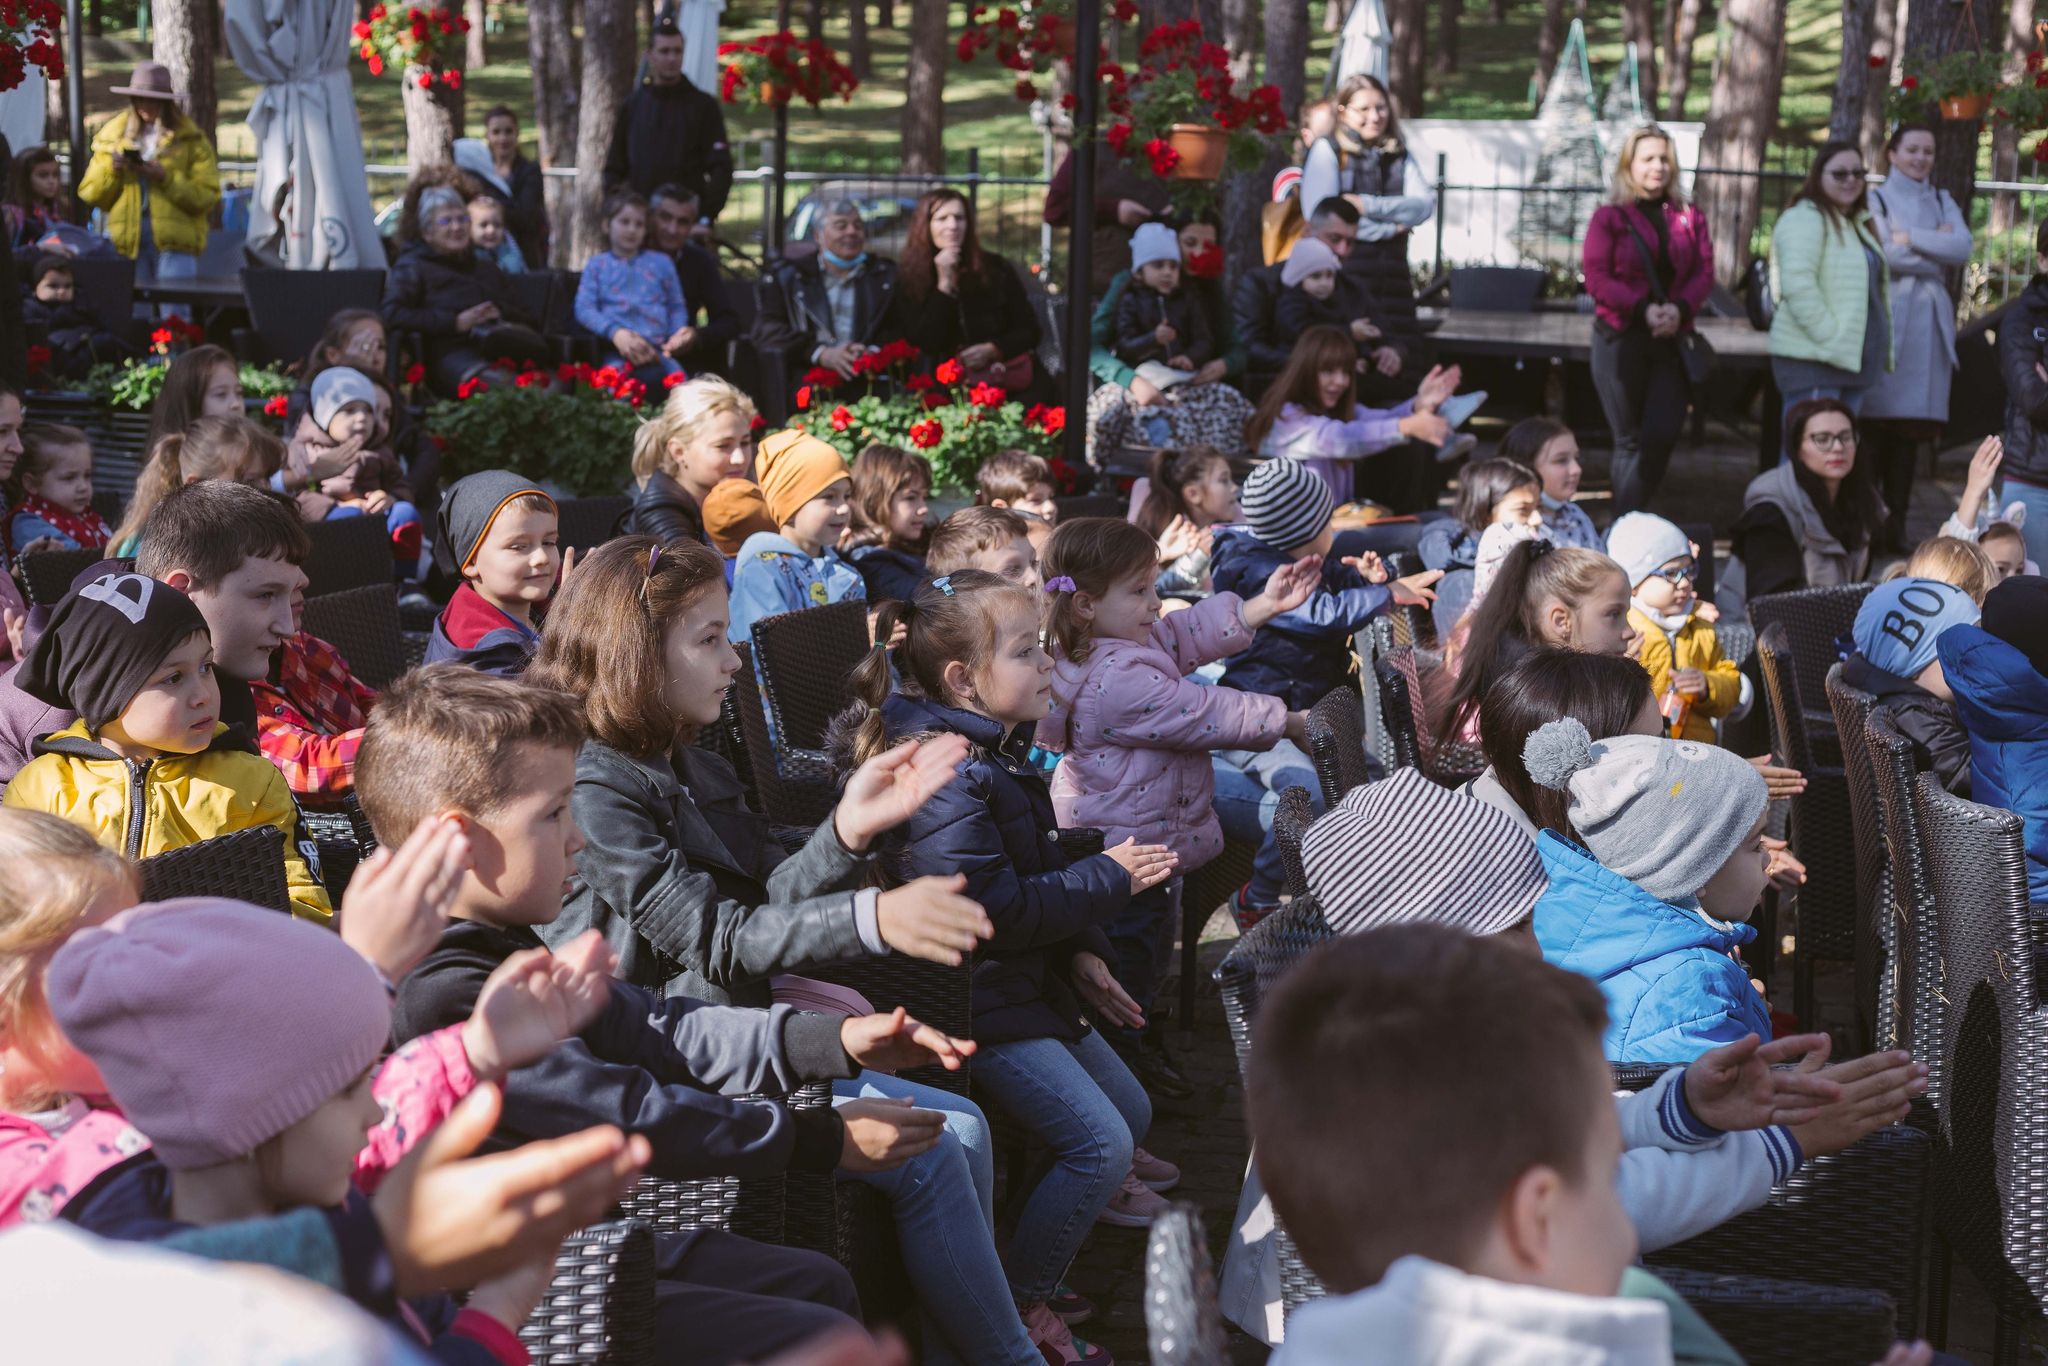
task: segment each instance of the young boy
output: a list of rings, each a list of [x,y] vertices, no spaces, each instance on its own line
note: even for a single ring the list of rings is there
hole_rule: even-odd
[[[2025,575],[2005,580],[1986,594],[1979,625],[1955,625],[1940,634],[1936,649],[1941,670],[1970,743],[1972,800],[2019,813],[2024,820],[2030,901],[2048,904],[2048,675],[2048,578]]]
[[[28,296],[23,300],[23,324],[32,342],[40,336],[53,354],[47,373],[65,379],[82,379],[96,364],[130,358],[135,350],[75,302],[75,278],[70,262],[62,256],[42,256],[31,271]]]
[[[34,744],[35,756],[6,787],[6,805],[49,812],[87,828],[105,845],[132,859],[145,858],[219,835],[267,824],[283,832],[285,869],[294,914],[324,924],[332,919],[332,907],[304,852],[312,847],[283,779],[240,733],[221,723],[221,686],[213,672],[214,652],[206,619],[184,592],[138,573],[109,572],[73,590],[59,602],[15,680],[31,696],[77,713],[74,723]]]
[[[1043,520],[1048,527],[1057,525],[1059,513],[1055,499],[1056,491],[1048,462],[1041,457],[1022,451],[1013,450],[1000,452],[986,459],[978,470],[975,505],[1018,511]]]
[[[885,1029],[889,1016],[843,1020],[776,1007],[767,1011],[709,1006],[681,997],[663,998],[615,979],[603,1014],[544,1060],[507,1076],[498,1137],[514,1143],[605,1123],[648,1137],[654,1151],[648,1173],[667,1180],[893,1168],[936,1141],[941,1117],[931,1112],[858,1100],[830,1110],[793,1111],[776,1102],[740,1098],[853,1076],[862,1065],[901,1066],[936,1060],[924,1047]],[[544,947],[535,929],[556,919],[583,840],[570,810],[582,724],[576,698],[449,665],[416,670],[388,689],[373,716],[358,765],[360,800],[382,843],[397,848],[427,814],[459,822],[472,852],[438,946],[398,987],[393,1031],[405,1040],[467,1018],[489,973],[516,952]],[[657,1239],[659,1340],[690,1345],[690,1360],[714,1363],[753,1360],[838,1326],[858,1309],[849,1277],[828,1257],[708,1230]]]
[[[729,639],[735,642],[750,640],[752,624],[765,617],[846,600],[866,600],[865,583],[857,571],[836,549],[852,518],[852,482],[843,456],[825,441],[793,430],[776,433],[762,442],[756,459],[756,478],[778,531],[752,534],[740,549],[733,574]]]
[[[528,269],[520,248],[507,229],[504,203],[490,194],[480,194],[468,202],[467,209],[470,222],[473,248],[478,257],[493,261],[504,274],[523,274]]]
[[[539,643],[537,619],[554,591],[561,564],[557,508],[553,498],[526,479],[508,470],[489,470],[466,476],[444,491],[433,552],[441,570],[462,580],[433,627],[423,663],[459,662],[484,671],[509,676],[524,671]]]
[[[1901,578],[1877,584],[1860,606],[1851,631],[1855,650],[1843,661],[1843,682],[1877,697],[1872,711],[1886,714],[1913,746],[1915,771],[1933,772],[1947,790],[1967,799],[1971,794],[1970,745],[1937,654],[1938,640],[1951,627],[1976,625],[1980,611],[1964,590],[1933,579]]]
[[[1031,538],[1031,521],[1017,512],[994,506],[973,506],[954,512],[932,530],[927,544],[926,567],[932,577],[970,568],[986,571],[1038,591],[1042,587],[1036,549]]]
[[[1178,240],[1173,230],[1163,223],[1150,222],[1140,225],[1132,237],[1132,277],[1118,303],[1114,334],[1117,359],[1132,367],[1159,360],[1172,369],[1193,372],[1214,356],[1215,349],[1201,305],[1182,285],[1182,263]]]
[[[1691,543],[1679,526],[1652,514],[1633,511],[1616,520],[1607,535],[1606,552],[1622,568],[1631,585],[1630,620],[1642,641],[1637,659],[1650,674],[1653,692],[1658,696],[1668,736],[1712,744],[1718,739],[1714,721],[1744,716],[1753,700],[1752,686],[1734,662],[1722,656],[1713,624],[1697,612],[1695,585],[1697,566]]]
[[[735,574],[736,559],[747,540],[758,534],[775,535],[778,530],[760,486],[750,480],[733,478],[720,480],[702,500],[701,511],[705,535],[723,560],[726,583],[729,591]]]

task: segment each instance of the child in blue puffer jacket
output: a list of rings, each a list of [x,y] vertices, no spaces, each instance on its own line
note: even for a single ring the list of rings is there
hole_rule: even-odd
[[[1994,586],[1983,602],[1979,626],[1954,625],[1941,633],[1935,647],[1957,714],[1969,736],[1972,798],[1977,802],[2015,812],[2023,818],[2030,902],[2048,904],[2048,578],[2021,574]]]
[[[1710,1049],[1755,1034],[1768,1041],[1772,1034],[1768,1005],[1733,952],[1757,933],[1747,922],[1768,882],[1768,855],[1761,842],[1768,802],[1767,786],[1755,767],[1728,750],[1701,743],[1627,734],[1594,743],[1582,722],[1567,717],[1536,728],[1524,746],[1525,766],[1535,783],[1568,794],[1568,818],[1585,848],[1545,830],[1538,844],[1550,885],[1534,909],[1537,938],[1548,961],[1596,979],[1607,1000],[1606,1056],[1616,1063],[1689,1062]]]

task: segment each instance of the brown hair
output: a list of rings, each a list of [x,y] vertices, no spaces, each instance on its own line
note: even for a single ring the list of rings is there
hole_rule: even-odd
[[[42,474],[54,464],[56,455],[60,451],[82,447],[90,454],[92,448],[89,436],[77,427],[59,424],[36,424],[23,427],[20,433],[22,452],[12,473],[3,485],[11,501],[19,501],[25,490],[25,482],[28,477]]]
[[[1257,452],[1289,403],[1295,404],[1306,412],[1348,422],[1355,416],[1357,347],[1347,332],[1332,325],[1316,325],[1305,330],[1297,341],[1281,374],[1269,387],[1245,429],[1245,445]],[[1332,410],[1324,412],[1319,391],[1319,376],[1322,371],[1340,368],[1353,376],[1346,392]]]
[[[998,499],[1011,505],[1030,496],[1031,489],[1040,482],[1052,486],[1053,480],[1049,464],[1042,456],[1019,450],[1004,450],[988,457],[977,471],[976,505],[988,506]]]
[[[1154,538],[1132,523],[1112,518],[1081,518],[1056,527],[1049,541],[1042,570],[1052,600],[1046,631],[1056,655],[1078,663],[1085,662],[1092,648],[1091,626],[1080,619],[1075,602],[1076,591],[1100,598],[1119,583],[1142,574],[1149,580],[1158,572],[1158,546]],[[1049,585],[1060,576],[1070,580],[1073,588],[1053,593]]]
[[[32,184],[34,171],[41,165],[57,163],[58,159],[54,151],[46,145],[30,147],[17,154],[13,159],[10,178],[12,193],[10,202],[26,211],[38,207]],[[68,192],[61,190],[54,205],[64,221],[72,221],[74,214]]]
[[[388,347],[389,331],[378,311],[362,308],[341,309],[331,316],[322,335],[310,351],[302,371],[302,380],[309,384],[310,380],[327,369],[352,364],[345,360],[328,360],[327,350],[344,351],[349,335],[364,322],[375,322],[385,334]]]
[[[1132,521],[1156,541],[1175,517],[1192,517],[1183,493],[1186,486],[1199,482],[1215,463],[1228,464],[1228,457],[1214,446],[1195,444],[1178,449],[1164,448],[1155,453],[1151,463],[1147,496]]]
[[[217,345],[205,344],[193,348],[175,359],[167,370],[154,408],[146,448],[153,453],[164,436],[186,431],[200,416],[206,390],[215,371],[223,366],[239,374],[239,365],[232,353]]]
[[[724,579],[721,557],[699,542],[681,538],[665,546],[649,535],[614,538],[593,551],[564,582],[550,608],[539,651],[525,678],[535,685],[581,699],[589,736],[613,749],[638,758],[663,753],[676,743],[682,728],[663,698],[666,680],[665,637],[671,625]]]
[[[686,446],[695,440],[704,421],[727,412],[742,416],[751,424],[757,412],[748,394],[721,377],[709,374],[696,376],[671,390],[654,416],[642,422],[634,434],[632,469],[636,480],[643,484],[655,471],[673,473],[673,462],[668,446],[677,440]]]
[[[1608,1012],[1598,986],[1499,940],[1435,924],[1408,924],[1344,937],[1317,949],[1285,976],[1261,1007],[1245,1089],[1259,1174],[1301,1256],[1334,1294],[1371,1287],[1400,1256],[1416,1255],[1467,1270],[1507,1192],[1533,1167],[1549,1167],[1569,1182],[1612,1179],[1584,1168],[1597,1091],[1608,1085],[1600,1048]]]
[[[1008,268],[999,256],[984,252],[979,242],[972,203],[958,190],[941,186],[923,195],[913,208],[898,263],[899,284],[906,299],[921,304],[936,288],[937,276],[930,220],[938,209],[948,203],[960,203],[966,215],[966,228],[961,250],[960,279],[979,282],[988,278],[994,269]]]
[[[1515,423],[1503,436],[1495,453],[1497,458],[1518,462],[1534,469],[1543,450],[1559,437],[1575,435],[1566,423],[1542,416],[1532,416]]]
[[[927,570],[934,575],[955,572],[968,568],[976,554],[1005,549],[1015,539],[1029,539],[1030,525],[1021,514],[1009,510],[980,506],[972,506],[955,511],[929,533],[926,560]]]
[[[1548,540],[1537,539],[1515,543],[1506,553],[1492,587],[1468,620],[1469,626],[1454,685],[1431,723],[1439,736],[1454,735],[1468,723],[1495,679],[1543,641],[1539,614],[1547,600],[1576,601],[1590,594],[1607,574],[1623,573],[1607,555],[1587,549],[1554,546]]]
[[[1541,480],[1534,470],[1521,462],[1498,457],[1468,463],[1459,472],[1457,494],[1453,504],[1453,516],[1475,536],[1481,536],[1492,522],[1495,506],[1517,488],[1532,487],[1541,490]]]
[[[1826,164],[1843,153],[1854,154],[1861,161],[1861,151],[1856,143],[1832,138],[1825,141],[1817,151],[1802,182],[1786,206],[1788,210],[1802,201],[1810,203],[1821,213],[1823,219],[1839,237],[1844,223],[1853,223],[1867,213],[1867,182],[1848,211],[1839,208],[1825,192],[1823,182]]]
[[[517,794],[507,786],[509,763],[522,743],[576,749],[584,737],[584,723],[577,699],[521,679],[504,678],[453,662],[416,668],[382,691],[362,737],[355,772],[356,792],[380,844],[399,848],[422,819],[452,809],[475,818],[491,814]]]
[[[1824,528],[1851,551],[1869,544],[1883,526],[1885,510],[1861,442],[1861,434],[1854,412],[1840,399],[1824,397],[1797,401],[1786,410],[1782,424],[1785,451],[1796,482],[1806,493],[1820,515]],[[1856,438],[1855,459],[1831,500],[1821,477],[1813,473],[1800,457],[1807,429],[1813,419],[1826,414],[1838,414],[1849,421],[1852,436]]]
[[[930,541],[930,526],[912,543],[898,543],[890,529],[891,504],[907,488],[920,485],[928,494],[933,483],[930,467],[924,458],[894,445],[870,443],[854,461],[851,467],[854,520],[841,546],[844,550],[874,544],[916,554]]]
[[[1333,114],[1338,116],[1340,127],[1349,127],[1342,122],[1341,112],[1357,94],[1368,89],[1377,91],[1387,103],[1387,126],[1377,150],[1399,151],[1404,147],[1400,134],[1398,105],[1387,85],[1376,77],[1360,72],[1348,77],[1339,87],[1331,102]]]
[[[293,500],[273,492],[223,480],[206,480],[179,486],[160,502],[143,525],[136,560],[137,572],[160,580],[173,571],[184,571],[192,580],[189,592],[211,590],[251,558],[280,559],[295,566],[303,565],[311,553],[311,541]]]
[[[115,538],[116,544],[140,535],[156,507],[180,487],[200,482],[238,482],[255,474],[266,480],[283,465],[286,446],[274,433],[244,416],[198,418],[157,441],[137,481]]]
[[[1980,608],[1986,595],[1997,580],[1996,566],[1978,543],[1951,536],[1935,536],[1921,543],[1894,576],[1934,579],[1962,589]]]
[[[1626,734],[1646,702],[1655,703],[1650,676],[1638,661],[1624,657],[1589,653],[1554,647],[1539,647],[1527,653],[1501,674],[1485,691],[1479,714],[1480,743],[1497,782],[1537,827],[1571,835],[1565,790],[1542,787],[1529,777],[1522,752],[1528,735],[1547,721],[1569,716],[1582,722],[1594,742]]]

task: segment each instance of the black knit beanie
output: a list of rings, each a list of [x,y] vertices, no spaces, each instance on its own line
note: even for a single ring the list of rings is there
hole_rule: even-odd
[[[168,655],[195,633],[208,633],[206,620],[185,593],[136,573],[108,573],[73,589],[56,606],[42,635],[28,652],[14,681],[22,691],[43,702],[76,712],[94,732],[121,714]]]
[[[545,491],[521,475],[505,470],[486,470],[464,477],[444,490],[438,517],[438,533],[434,547],[435,560],[443,571],[458,578],[471,561],[497,515],[512,501],[530,493],[554,501]]]
[[[1994,587],[1984,600],[1980,621],[1982,629],[2019,650],[2039,674],[2048,675],[2048,576],[2020,575],[2008,579]]]

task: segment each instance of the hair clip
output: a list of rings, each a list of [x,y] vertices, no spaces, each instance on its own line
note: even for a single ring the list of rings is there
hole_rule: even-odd
[[[1061,592],[1072,593],[1077,591],[1076,584],[1070,576],[1060,575],[1046,581],[1044,585],[1045,591],[1049,593],[1057,593]]]
[[[1554,551],[1558,547],[1554,541],[1546,537],[1536,536],[1526,542],[1531,548],[1528,558],[1533,563]]]
[[[651,580],[658,564],[662,549],[661,543],[657,541],[651,548],[647,563],[646,570],[640,589],[640,596],[644,604],[648,601]]]
[[[933,579],[930,584],[945,596],[950,597],[955,596],[955,591],[950,580],[950,575],[943,575]]]

